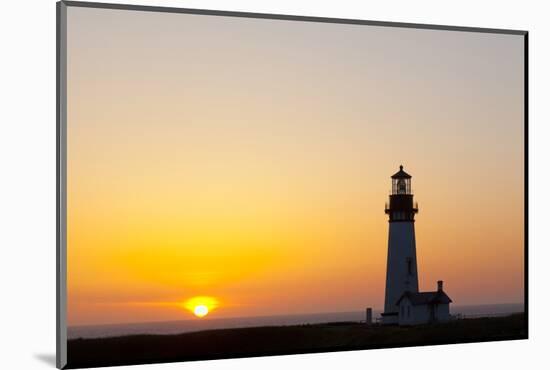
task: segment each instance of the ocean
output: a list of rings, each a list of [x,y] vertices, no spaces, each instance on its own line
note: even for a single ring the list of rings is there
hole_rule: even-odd
[[[315,313],[305,314],[247,317],[223,318],[210,318],[206,317],[201,319],[141,323],[98,325],[74,326],[68,327],[68,339],[85,338],[92,338],[142,334],[175,334],[215,329],[226,329],[242,327],[300,325],[330,322],[359,322],[365,320],[365,311],[354,311],[350,312]],[[482,317],[503,316],[513,313],[524,312],[524,304],[493,304],[491,305],[451,306],[451,314],[466,317]],[[373,310],[373,319],[380,318],[380,310]]]

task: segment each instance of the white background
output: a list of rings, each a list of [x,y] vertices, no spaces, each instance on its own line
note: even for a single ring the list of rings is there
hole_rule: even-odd
[[[12,0],[2,2],[0,29],[0,92],[0,249],[1,296],[0,307],[0,369],[30,369],[53,368],[55,348],[55,5],[54,0]],[[137,4],[330,17],[528,30],[530,45],[529,81],[530,111],[530,259],[530,340],[522,341],[331,353],[323,354],[136,366],[131,369],[269,369],[292,368],[353,369],[406,367],[412,369],[446,368],[450,369],[477,368],[495,369],[548,368],[547,354],[550,349],[549,296],[550,245],[546,225],[550,203],[545,187],[550,185],[550,167],[547,162],[550,119],[548,111],[550,100],[548,93],[550,62],[549,14],[544,1],[442,1],[412,0],[375,2],[339,0],[326,1],[286,0],[127,1]]]

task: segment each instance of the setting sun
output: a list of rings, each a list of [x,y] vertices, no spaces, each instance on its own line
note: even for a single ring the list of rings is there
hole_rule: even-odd
[[[200,318],[205,316],[213,310],[219,306],[219,302],[216,298],[207,296],[197,296],[189,299],[183,303],[183,307],[192,312],[196,316]]]
[[[199,305],[194,308],[194,314],[198,317],[203,317],[207,315],[209,311],[208,309],[209,308],[204,305]]]

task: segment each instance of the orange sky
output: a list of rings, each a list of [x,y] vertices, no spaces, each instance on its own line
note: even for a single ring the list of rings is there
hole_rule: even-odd
[[[390,186],[389,176],[402,164],[412,176],[413,191],[420,207],[416,228],[420,290],[435,289],[436,280],[442,279],[455,304],[523,302],[523,42],[520,36],[359,26],[68,7],[68,318],[69,325],[185,319],[193,317],[180,303],[196,296],[216,297],[219,306],[209,314],[214,317],[362,310],[369,305],[379,309],[383,304],[388,226],[384,208]]]

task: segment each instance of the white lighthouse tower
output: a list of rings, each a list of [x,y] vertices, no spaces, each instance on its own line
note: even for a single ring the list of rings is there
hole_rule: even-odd
[[[417,205],[413,203],[413,195],[411,189],[411,176],[404,171],[401,165],[400,170],[392,176],[392,187],[389,202],[385,208],[385,212],[389,217],[389,231],[385,296],[384,312],[382,314],[382,324],[398,324],[399,310],[398,301],[405,292],[418,293],[418,278],[414,221],[415,214],[419,211]]]

